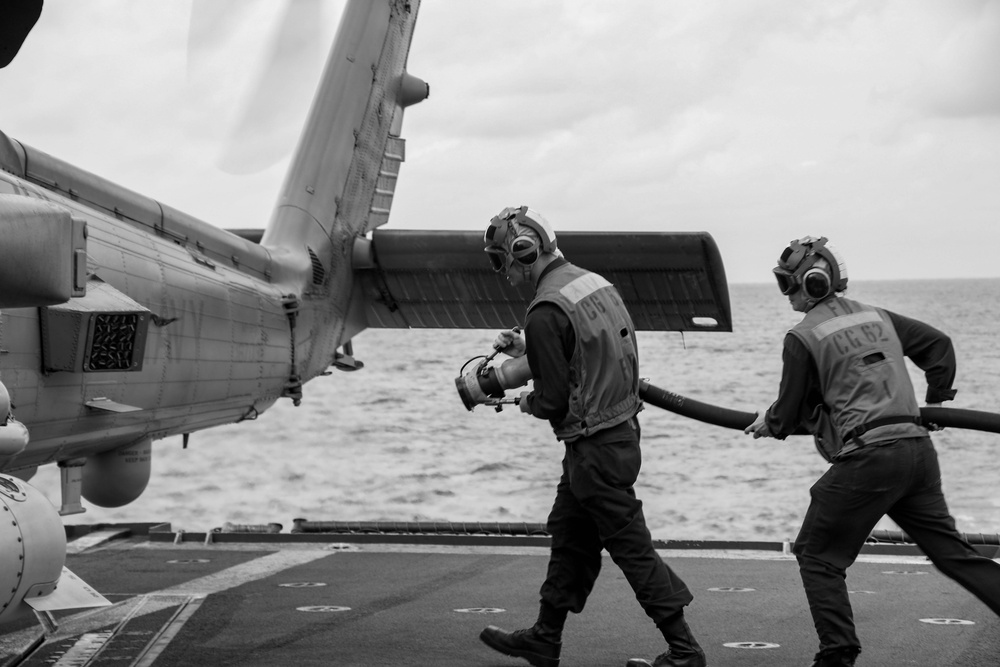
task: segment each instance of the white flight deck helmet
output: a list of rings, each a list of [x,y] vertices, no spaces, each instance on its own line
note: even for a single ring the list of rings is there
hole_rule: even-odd
[[[536,211],[526,206],[520,207],[507,207],[491,219],[490,224],[484,235],[485,250],[489,256],[493,269],[499,273],[507,274],[514,261],[524,267],[531,267],[542,253],[558,254],[556,236],[549,223]]]
[[[815,304],[832,294],[845,291],[847,287],[848,277],[846,265],[837,252],[829,243],[826,237],[815,238],[808,236],[790,242],[789,246],[783,251],[773,271],[782,294],[791,295],[802,289],[808,303]]]

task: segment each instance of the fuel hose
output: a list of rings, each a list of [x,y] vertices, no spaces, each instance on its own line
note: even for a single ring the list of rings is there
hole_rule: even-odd
[[[727,428],[742,430],[755,421],[756,413],[735,410],[695,400],[652,385],[643,378],[640,382],[639,394],[644,402],[691,419]],[[922,423],[945,427],[966,429],[1000,433],[1000,414],[990,412],[966,409],[931,407],[920,408]],[[806,435],[806,431],[802,430],[795,433]]]
[[[699,421],[727,428],[743,430],[755,420],[756,414],[752,412],[743,412],[706,403],[689,398],[652,385],[646,379],[640,380],[639,394],[643,401],[671,412]]]

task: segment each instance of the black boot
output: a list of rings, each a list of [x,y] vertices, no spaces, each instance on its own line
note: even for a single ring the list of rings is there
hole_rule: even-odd
[[[626,667],[706,667],[707,663],[705,655],[686,622],[681,612],[670,619],[661,622],[658,626],[667,642],[669,647],[668,651],[657,656],[652,663],[642,659],[633,658],[626,663]]]
[[[856,659],[861,652],[861,648],[835,648],[831,649],[824,649],[815,655],[812,667],[854,667]]]
[[[558,638],[558,631],[542,627],[537,624],[530,628],[507,632],[495,626],[489,626],[481,632],[480,639],[489,647],[506,655],[523,658],[535,667],[558,667],[561,647],[561,642]]]

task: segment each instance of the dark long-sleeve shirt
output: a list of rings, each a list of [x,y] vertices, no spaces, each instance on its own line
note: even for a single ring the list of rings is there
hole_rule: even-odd
[[[823,402],[818,370],[815,361],[803,342],[790,332],[784,337],[783,368],[778,397],[767,412],[766,423],[772,436],[781,439],[795,433],[812,413],[815,406]],[[927,382],[926,403],[940,403],[954,398],[956,391],[952,387],[956,372],[956,359],[952,342],[946,334],[923,322],[884,310],[889,317],[902,345],[904,353],[924,372]]]

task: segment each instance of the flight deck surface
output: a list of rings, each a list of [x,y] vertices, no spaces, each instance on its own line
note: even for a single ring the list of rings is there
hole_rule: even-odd
[[[393,665],[511,667],[528,663],[493,652],[477,638],[487,624],[513,630],[533,623],[548,557],[547,539],[455,538],[443,544],[407,536],[245,536],[232,543],[210,535],[130,535],[123,531],[98,532],[70,542],[66,566],[114,604],[109,607],[55,613],[56,629],[47,631],[32,618],[9,629],[0,640],[0,666],[154,665],[160,667],[199,665],[283,666],[330,665],[357,666]],[[810,664],[817,645],[794,557],[779,549],[690,548],[659,550],[694,592],[695,599],[686,613],[713,666],[801,666]],[[863,554],[847,575],[863,650],[858,666],[1000,666],[1000,621],[982,603],[939,572],[911,547],[896,554]],[[584,612],[570,617],[563,636],[562,666],[621,667],[629,657],[652,657],[664,649],[662,637],[642,611],[618,568],[605,556],[603,570]]]

